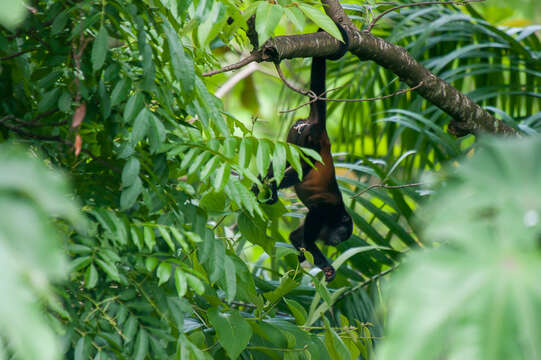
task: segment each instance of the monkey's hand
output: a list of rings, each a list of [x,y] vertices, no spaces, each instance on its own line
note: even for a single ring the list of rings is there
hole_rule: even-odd
[[[302,130],[304,127],[309,125],[309,124],[305,122],[301,122],[299,123],[293,127],[297,132],[300,136],[302,134]]]
[[[252,187],[251,190],[256,196],[259,202],[267,204],[273,204],[278,201],[277,192],[277,187],[275,182],[271,181],[268,185],[265,181],[263,184],[263,191],[260,191],[259,187],[255,183]]]
[[[331,282],[334,278],[336,274],[336,272],[334,268],[330,265],[329,265],[322,267],[322,271],[324,272],[327,283]]]
[[[298,260],[300,264],[301,263],[305,261],[306,259],[305,254],[304,256],[304,251],[305,253],[306,249],[301,247],[302,248],[298,249],[300,253],[298,256]]]

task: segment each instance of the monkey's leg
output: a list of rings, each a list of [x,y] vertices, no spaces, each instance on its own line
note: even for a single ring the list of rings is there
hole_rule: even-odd
[[[304,253],[305,248],[306,250],[304,243],[304,224],[303,224],[296,229],[290,233],[289,238],[291,243],[300,253],[298,256],[299,263],[301,263],[306,259]]]
[[[306,217],[304,225],[304,243],[306,248],[313,256],[315,265],[320,268],[324,272],[327,282],[332,281],[335,275],[335,270],[317,246],[316,241],[319,235],[325,220],[325,214],[316,210],[310,210]]]

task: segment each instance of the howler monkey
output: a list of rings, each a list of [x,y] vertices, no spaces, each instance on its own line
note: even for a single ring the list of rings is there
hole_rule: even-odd
[[[325,244],[335,246],[351,237],[353,226],[351,217],[347,212],[336,179],[329,138],[326,129],[326,103],[322,99],[311,103],[309,116],[305,119],[297,120],[290,129],[287,138],[287,142],[300,146],[312,149],[319,153],[323,162],[315,162],[315,168],[302,160],[302,166],[303,176],[300,182],[296,171],[291,166],[287,167],[282,181],[277,187],[275,182],[270,183],[272,194],[267,203],[273,203],[277,201],[277,189],[293,186],[298,197],[308,210],[304,223],[290,234],[290,242],[302,253],[298,256],[300,262],[305,261],[304,250],[308,250],[313,256],[315,264],[324,272],[327,281],[331,281],[335,275],[335,270],[314,242],[320,238]],[[312,58],[310,90],[318,96],[324,96],[326,75],[326,58],[322,57]],[[348,49],[349,42],[347,33],[338,25],[345,42],[341,44],[341,48],[338,53],[327,58],[332,60],[336,60],[342,57]],[[272,166],[267,177],[273,178]]]

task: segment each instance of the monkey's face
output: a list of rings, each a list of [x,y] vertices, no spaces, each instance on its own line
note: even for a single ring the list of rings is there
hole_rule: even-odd
[[[336,246],[342,242],[348,239],[352,234],[353,229],[353,225],[352,220],[349,214],[345,213],[333,224],[328,224],[324,226],[320,234],[320,237],[326,245]]]

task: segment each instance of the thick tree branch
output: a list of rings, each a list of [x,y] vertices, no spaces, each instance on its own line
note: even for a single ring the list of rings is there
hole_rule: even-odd
[[[411,87],[421,83],[424,84],[416,90],[423,97],[452,117],[450,125],[455,130],[455,134],[463,135],[469,133],[485,132],[503,135],[518,135],[517,131],[503,122],[496,119],[487,111],[483,109],[464,94],[442,79],[432,73],[416,60],[403,48],[366,32],[361,32],[352,23],[337,0],[322,0],[327,15],[336,22],[341,23],[350,36],[350,51],[361,60],[371,60],[392,72]]]
[[[486,132],[505,135],[514,135],[518,132],[511,127],[495,118],[487,111],[483,109],[469,98],[445,81],[432,73],[416,60],[404,49],[387,41],[368,33],[357,31],[353,35],[350,47],[350,51],[362,60],[371,60],[391,71],[412,87],[422,82],[422,86],[417,89],[418,93],[433,104],[451,116],[458,127],[471,133]]]
[[[487,111],[483,109],[469,98],[445,81],[432,73],[415,59],[403,48],[366,32],[361,31],[355,27],[340,5],[337,0],[322,0],[325,10],[330,17],[347,31],[350,37],[349,51],[356,55],[360,60],[371,60],[395,74],[423,97],[452,117],[449,129],[456,129],[455,134],[461,134],[485,132],[503,135],[517,135],[518,133],[514,128],[496,119]],[[252,53],[251,57],[240,62],[244,63],[268,61],[278,63],[282,60],[303,57],[325,57],[336,53],[340,47],[339,41],[324,32],[308,34],[281,36],[272,38]],[[219,71],[210,72],[204,75],[209,75],[242,67],[239,63],[234,66],[229,66]]]

